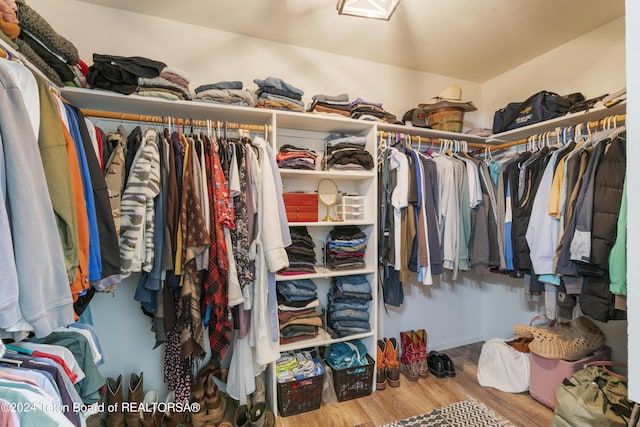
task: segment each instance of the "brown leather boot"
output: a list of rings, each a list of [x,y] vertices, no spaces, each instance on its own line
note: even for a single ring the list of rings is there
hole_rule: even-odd
[[[122,377],[120,374],[117,379],[107,378],[106,385],[107,390],[106,393],[106,408],[115,408],[116,411],[106,410],[106,416],[105,423],[106,427],[125,427],[125,422],[122,410],[123,395],[122,386]]]
[[[142,427],[142,419],[139,410],[144,398],[143,383],[143,372],[139,375],[132,373],[129,379],[128,392],[128,396],[129,410],[124,413],[125,422],[127,427]]]
[[[385,377],[388,384],[392,387],[398,387],[400,384],[400,365],[398,359],[398,351],[397,342],[395,338],[385,338]]]
[[[416,346],[418,353],[418,363],[417,361],[418,374],[420,378],[424,378],[428,377],[428,373],[427,350],[427,334],[424,329],[420,329],[415,331],[414,337],[414,345]]]
[[[378,340],[377,343],[376,368],[376,390],[382,390],[386,389],[385,358],[385,350],[386,348],[384,340]]]

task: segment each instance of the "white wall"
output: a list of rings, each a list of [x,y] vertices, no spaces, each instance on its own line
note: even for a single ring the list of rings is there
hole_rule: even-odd
[[[640,3],[634,0],[627,0],[626,4],[627,34],[627,76],[635,76],[628,80],[628,93],[627,122],[628,132],[627,157],[627,176],[629,188],[637,189],[640,184],[640,169],[632,166],[637,164],[640,159],[640,145],[636,143],[640,138],[640,81],[637,77],[640,73]],[[628,306],[629,310],[628,321],[628,344],[629,360],[635,361],[639,360],[640,352],[640,288],[636,287],[640,280],[640,264],[634,261],[640,259],[640,222],[637,218],[640,207],[640,196],[637,190],[628,192],[628,264]],[[629,398],[640,403],[640,364],[636,363],[629,366]]]
[[[482,84],[482,103],[479,107],[481,112],[479,123],[488,128],[492,128],[493,112],[511,102],[523,101],[534,93],[543,90],[548,90],[562,95],[577,92],[582,92],[587,99],[620,90],[626,85],[625,68],[625,21],[622,17],[554,49],[526,63],[520,65]]]

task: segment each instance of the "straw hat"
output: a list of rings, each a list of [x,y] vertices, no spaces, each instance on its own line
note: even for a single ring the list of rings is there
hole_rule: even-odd
[[[462,89],[453,83],[446,88],[437,96],[432,98],[425,103],[419,104],[419,106],[423,111],[428,112],[436,109],[447,108],[459,108],[465,111],[473,111],[478,110],[471,101],[462,101]]]

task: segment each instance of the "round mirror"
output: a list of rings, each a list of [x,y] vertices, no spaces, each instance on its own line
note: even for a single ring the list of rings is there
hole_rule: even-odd
[[[327,212],[325,217],[322,221],[334,221],[331,217],[329,212],[329,208],[333,206],[337,203],[338,195],[338,188],[336,184],[333,180],[329,179],[322,179],[318,184],[317,193],[318,191],[318,200],[327,208]]]

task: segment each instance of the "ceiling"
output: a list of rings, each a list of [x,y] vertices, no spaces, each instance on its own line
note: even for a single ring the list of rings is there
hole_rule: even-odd
[[[477,82],[484,82],[556,47],[624,15],[624,0],[403,0],[389,22],[337,15],[336,0],[218,0],[214,1],[182,0],[79,0],[86,2],[269,40]]]

